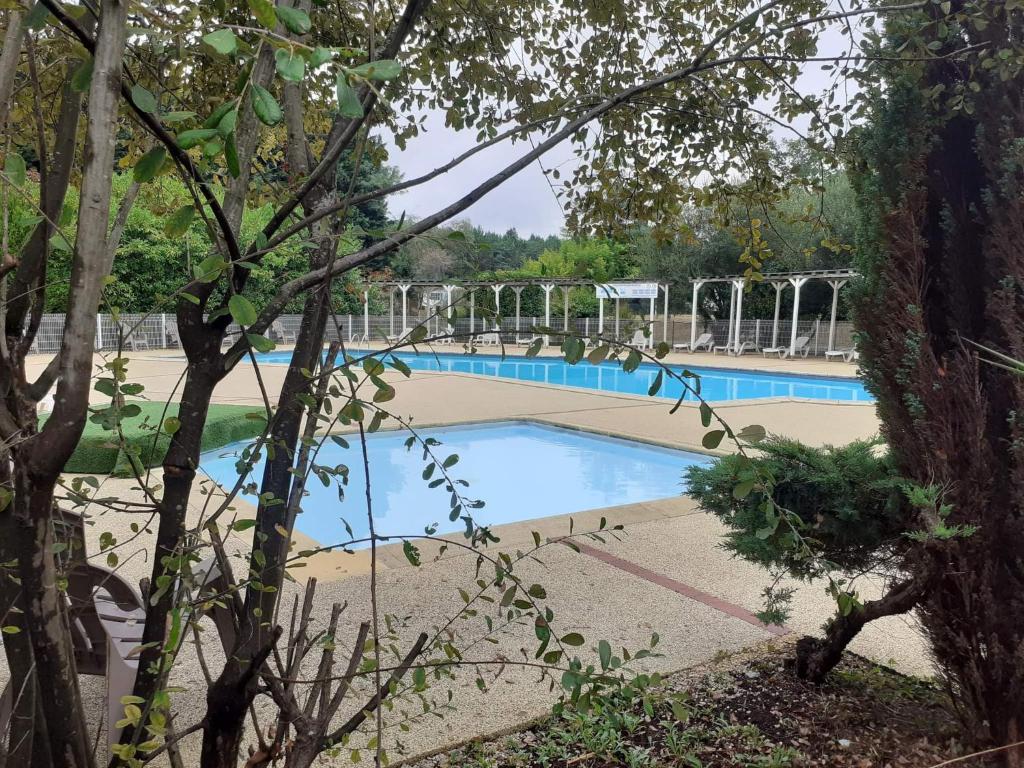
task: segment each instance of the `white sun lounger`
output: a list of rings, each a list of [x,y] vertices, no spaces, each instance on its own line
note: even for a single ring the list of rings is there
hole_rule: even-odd
[[[706,351],[710,350],[714,345],[713,333],[703,333],[694,343],[691,350],[690,342],[678,343],[673,345],[673,349],[681,351],[686,350],[692,353],[703,348]]]
[[[800,355],[806,358],[810,349],[809,344],[809,337],[805,336],[800,336],[795,340],[794,351],[794,355]],[[777,353],[780,358],[784,358],[789,357],[790,348],[788,344],[784,346],[769,347],[762,349],[763,356]]]

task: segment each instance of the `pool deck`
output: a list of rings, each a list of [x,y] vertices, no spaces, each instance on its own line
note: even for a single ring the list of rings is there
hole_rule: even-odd
[[[588,639],[582,654],[589,655],[599,638],[609,639],[613,646],[644,647],[653,631],[660,633],[659,656],[644,660],[644,668],[667,672],[698,664],[715,656],[779,638],[780,629],[764,627],[752,616],[762,605],[761,590],[769,582],[763,570],[729,556],[721,547],[722,525],[683,497],[573,514],[576,532],[596,528],[601,517],[625,527],[617,540],[591,541],[578,553],[556,543],[544,549],[543,564],[525,561],[519,566],[521,578],[543,583],[560,632],[579,631]],[[636,439],[698,451],[704,430],[695,404],[687,403],[670,416],[671,401],[458,374],[417,372],[407,379],[390,370],[385,376],[396,385],[397,395],[388,408],[423,428],[458,423],[522,419]],[[424,752],[474,736],[495,733],[543,714],[553,701],[546,685],[536,684],[536,672],[510,666],[485,694],[478,690],[468,670],[454,684],[457,708],[442,720],[430,717],[400,735],[410,753]],[[474,582],[475,555],[455,551],[434,562],[434,546],[423,546],[424,566],[412,568],[397,545],[378,547],[378,590],[383,612],[414,617],[414,624],[397,632],[403,641],[440,623],[463,605],[456,590]],[[752,400],[717,404],[716,410],[734,429],[751,424],[816,445],[874,437],[879,427],[873,404],[790,400]],[[369,614],[369,552],[317,554],[296,576],[318,577],[318,617],[323,621],[332,601],[347,602],[341,644]],[[893,618],[873,623],[853,642],[853,650],[908,672],[931,673],[924,643],[909,618]],[[693,365],[829,376],[851,376],[855,367],[839,362],[682,354],[668,359]],[[174,398],[184,361],[172,352],[130,354],[129,380],[144,383],[149,398]],[[821,584],[796,585],[793,616],[785,631],[815,633],[831,611]],[[499,526],[500,550],[513,552],[531,544],[535,530],[547,541],[569,533],[567,515]],[[178,695],[182,711],[201,713],[203,684],[198,662],[187,647],[172,681],[186,690]],[[261,405],[258,385],[251,369],[238,368],[219,386],[215,402]],[[483,656],[519,657],[520,639],[529,646],[533,630],[523,628],[478,652]],[[87,531],[89,552],[96,552],[101,530],[127,540],[129,521],[103,515]],[[140,497],[133,480],[107,478],[102,492],[127,498]],[[286,367],[266,364],[261,371],[268,391],[277,392]],[[149,566],[138,555],[126,561],[121,572],[131,580],[148,574]],[[207,498],[197,487],[188,516],[195,522]],[[232,551],[244,554],[249,535],[236,533],[229,542]],[[861,586],[864,597],[874,597],[880,586],[868,579]],[[245,501],[235,501],[236,514],[246,518],[253,511]],[[218,669],[222,657],[213,649],[206,651],[210,668]],[[93,698],[102,696],[102,683],[82,685]],[[295,535],[298,550],[315,544],[305,536]],[[143,532],[138,543],[148,543],[150,536]]]

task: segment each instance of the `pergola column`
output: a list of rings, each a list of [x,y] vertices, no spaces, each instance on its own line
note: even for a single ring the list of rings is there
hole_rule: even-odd
[[[649,345],[653,348],[654,342],[654,324],[656,317],[656,295],[651,297],[650,302],[650,323],[649,321],[647,336]]]
[[[449,284],[447,285],[443,285],[442,287],[446,294],[446,316],[450,324],[453,312],[453,294],[456,287],[457,286]]]
[[[398,286],[402,293],[402,333],[404,334],[408,326],[407,321],[407,295],[408,291],[411,286],[410,284],[400,284]]]
[[[495,325],[498,326],[497,319],[501,316],[500,301],[500,295],[505,286],[504,284],[496,284],[491,286],[492,289],[495,295],[495,304],[496,308],[495,313]]]
[[[728,330],[726,344],[727,349],[733,345],[733,337],[736,303],[736,287],[734,282],[730,281],[730,304],[728,324]]]
[[[395,291],[394,286],[389,286],[389,332],[391,336],[395,335],[394,321],[395,311],[394,305]]]
[[[545,328],[550,328],[550,295],[555,286],[554,284],[542,284],[541,287],[545,293]],[[549,337],[546,333],[545,338],[545,345],[549,345]]]
[[[782,292],[786,286],[785,282],[778,281],[772,283],[776,292],[773,321],[771,347],[776,349],[778,340],[778,331],[780,315],[781,299]]]
[[[733,285],[736,296],[736,309],[735,330],[733,346],[734,352],[738,354],[741,342],[740,341],[742,316],[742,311],[743,293],[746,282],[742,279],[733,280]]]
[[[563,299],[563,332],[564,330],[567,334],[569,330],[569,294],[572,286],[562,285]]]
[[[791,356],[795,355],[796,351],[796,342],[798,330],[797,328],[798,324],[800,295],[801,288],[810,278],[806,277],[788,278],[789,283],[794,286],[795,292],[794,296],[793,313],[789,354]]]
[[[828,346],[827,348],[830,352],[834,350],[839,290],[846,284],[847,280],[829,280],[828,282],[833,290],[829,331]]]
[[[512,286],[516,296],[515,323],[515,328],[516,332],[520,332],[521,299],[521,294],[525,287],[526,286]]]
[[[698,297],[700,288],[703,286],[705,281],[699,280],[693,282],[692,306],[691,311],[691,325],[690,352],[694,351],[694,347],[696,343],[697,337]]]
[[[598,327],[598,334],[599,338],[603,333],[604,325],[604,296],[599,294],[598,297],[599,304]]]
[[[668,329],[669,307],[669,284],[666,283],[661,286],[663,291],[663,341],[668,344]]]
[[[470,299],[470,342],[472,343],[473,334],[475,333],[475,289],[470,289],[469,293]]]
[[[364,334],[364,338],[368,344],[370,337],[369,332],[369,312],[368,289],[364,289],[363,294],[363,306],[364,311],[363,316]]]
[[[615,300],[615,339],[620,340],[620,297],[616,295]]]

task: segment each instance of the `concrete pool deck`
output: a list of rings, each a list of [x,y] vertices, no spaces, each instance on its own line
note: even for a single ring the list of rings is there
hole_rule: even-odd
[[[761,626],[751,615],[762,607],[761,591],[769,579],[761,569],[731,557],[720,546],[723,526],[686,496],[573,514],[576,532],[595,529],[601,517],[623,526],[622,536],[588,541],[579,553],[557,543],[544,549],[543,564],[523,561],[520,576],[543,583],[560,632],[579,631],[588,639],[581,655],[592,656],[597,639],[607,639],[615,647],[645,648],[652,632],[660,633],[659,656],[644,660],[643,668],[667,673],[776,637],[777,632]],[[703,432],[696,404],[687,403],[670,416],[671,401],[450,373],[414,373],[409,379],[387,372],[398,393],[387,406],[422,429],[457,423],[524,419],[699,451]],[[430,717],[398,735],[410,753],[418,753],[501,730],[545,713],[554,699],[545,685],[536,684],[537,673],[511,666],[482,693],[468,671],[454,684],[457,708],[442,720]],[[437,545],[422,546],[424,565],[412,568],[397,544],[378,547],[378,583],[383,612],[415,618],[409,626],[397,630],[399,647],[406,647],[416,632],[438,625],[463,605],[457,589],[473,585],[476,556],[450,550],[441,560],[432,560]],[[721,402],[715,407],[733,428],[757,423],[771,431],[818,445],[873,437],[879,428],[873,404],[783,400]],[[334,552],[315,555],[294,577],[318,577],[317,618],[324,622],[333,601],[347,602],[340,641],[344,648],[359,622],[369,616],[369,552]],[[924,643],[909,618],[891,618],[871,624],[851,646],[857,652],[910,673],[931,674]],[[669,359],[693,365],[831,376],[852,375],[853,366],[833,362],[683,354]],[[185,363],[178,354],[139,353],[130,355],[129,380],[146,385],[145,397],[172,400]],[[786,628],[797,633],[816,632],[830,613],[831,602],[819,584],[794,585],[793,617]],[[501,542],[495,549],[514,552],[531,544],[536,530],[544,541],[567,535],[570,526],[566,515],[496,527]],[[202,715],[204,685],[199,665],[187,645],[172,682],[185,690],[176,695],[180,711]],[[214,401],[261,406],[262,401],[253,371],[239,367],[220,385]],[[144,532],[122,556],[122,573],[132,581],[149,574],[150,565],[142,559],[152,535]],[[488,656],[520,659],[520,647],[530,648],[532,627],[522,627],[485,649]],[[90,554],[98,552],[98,536],[105,530],[126,541],[130,521],[107,513],[86,529]],[[133,480],[106,478],[101,492],[124,498],[141,497]],[[265,365],[261,371],[268,391],[277,392],[286,370],[282,365]],[[101,712],[102,680],[85,678],[82,686]],[[197,486],[188,516],[194,524],[208,499]],[[250,535],[233,535],[230,550],[244,555]],[[212,642],[205,654],[215,675],[222,658]],[[251,517],[252,505],[237,499],[233,515]],[[880,585],[867,579],[861,586],[863,597],[876,596]],[[298,534],[294,545],[300,550],[317,544]],[[470,638],[480,627],[460,629]],[[184,749],[196,749],[197,741],[189,738]],[[287,604],[296,588],[286,584]]]

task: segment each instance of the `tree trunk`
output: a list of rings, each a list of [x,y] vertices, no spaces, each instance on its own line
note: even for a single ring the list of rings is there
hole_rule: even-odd
[[[909,579],[896,584],[880,599],[868,602],[859,608],[855,608],[847,615],[838,614],[830,620],[826,628],[824,638],[805,636],[798,641],[796,648],[796,673],[798,677],[816,683],[823,682],[828,673],[838,664],[847,646],[868,622],[882,617],[907,613],[917,605],[923,593],[922,580]]]

